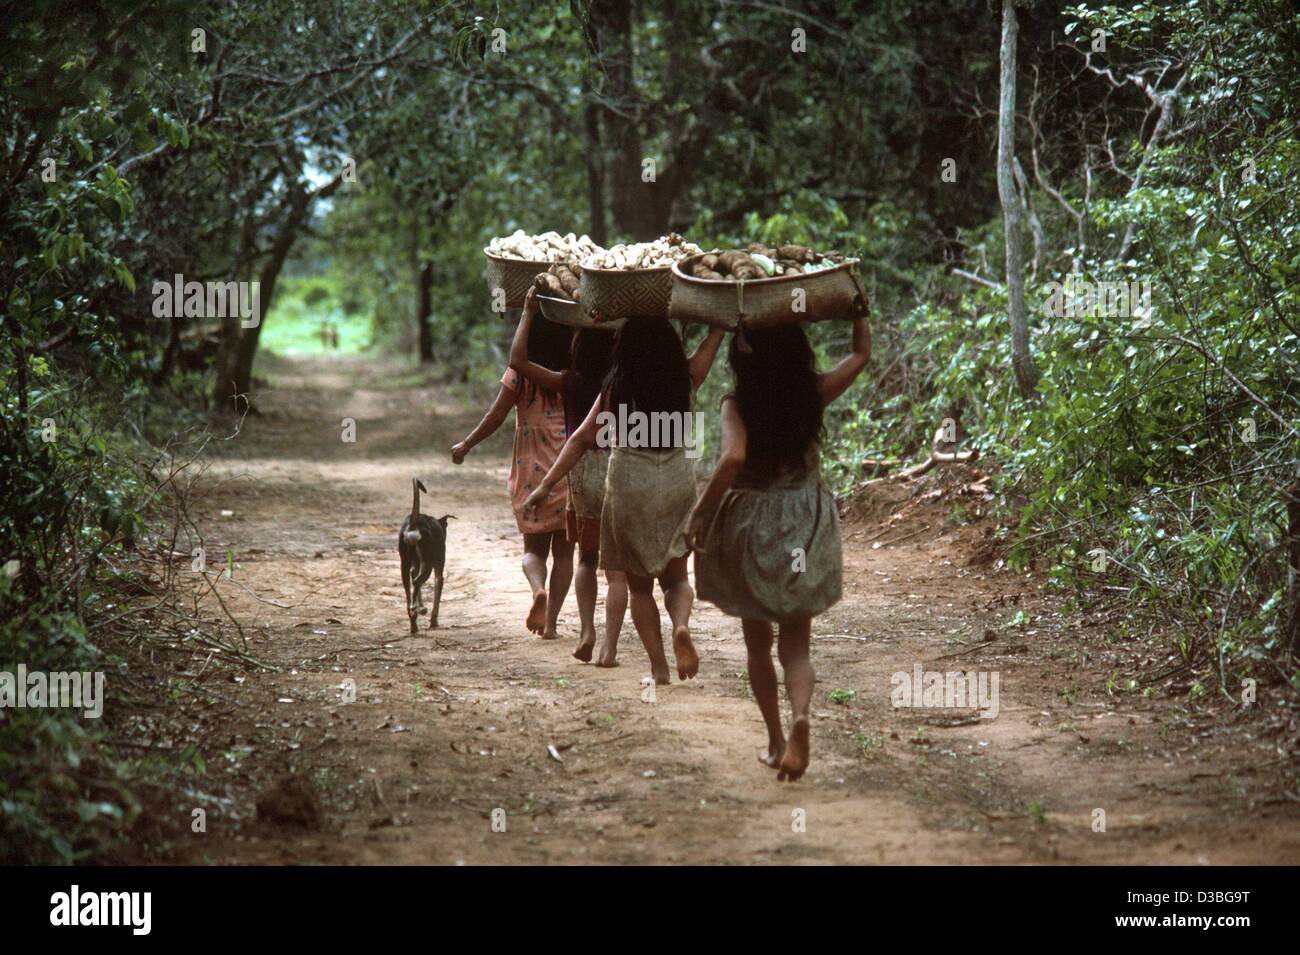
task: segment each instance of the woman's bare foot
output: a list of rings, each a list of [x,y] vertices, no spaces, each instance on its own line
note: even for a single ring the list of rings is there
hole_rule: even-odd
[[[657,685],[670,685],[670,674],[665,660],[661,667],[652,666],[652,674],[654,681]]]
[[[595,661],[595,666],[606,668],[611,668],[619,666],[616,659],[616,647],[612,647],[607,643],[601,645],[600,651]]]
[[[688,627],[683,624],[674,628],[672,640],[678,675],[680,680],[686,680],[697,675],[699,667],[699,657],[691,639]]]
[[[541,635],[543,640],[555,640],[559,638],[559,633],[555,626],[551,625],[545,628]]]
[[[802,716],[795,719],[791,727],[785,751],[779,765],[778,781],[796,781],[803,776],[809,763],[810,751],[810,728],[808,716]]]
[[[784,740],[771,740],[769,744],[767,752],[765,754],[758,757],[759,762],[772,769],[777,769],[779,766],[785,753],[786,745]]]
[[[536,634],[542,634],[546,627],[547,601],[547,593],[543,590],[539,590],[534,596],[531,608],[526,618],[526,629]]]
[[[578,644],[573,653],[573,657],[584,663],[590,662],[592,658],[595,645],[595,633],[593,631],[589,633],[583,633]]]

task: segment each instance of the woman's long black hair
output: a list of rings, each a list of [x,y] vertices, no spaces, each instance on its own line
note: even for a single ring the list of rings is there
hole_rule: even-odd
[[[615,334],[612,364],[602,391],[606,399],[608,409],[616,413],[619,405],[648,414],[656,412],[689,412],[691,408],[691,379],[686,357],[680,337],[666,319],[630,318]]]
[[[742,348],[740,336],[733,336],[729,352],[729,361],[735,375],[735,394],[740,414],[746,428],[746,467],[762,474],[774,475],[784,470],[802,468],[809,448],[820,439],[823,428],[823,405],[818,392],[814,353],[800,325],[792,324],[772,328],[747,331],[748,353]]]
[[[529,329],[528,342],[528,360],[557,372],[566,371],[570,366],[570,349],[571,333],[568,327],[537,316],[533,321]]]
[[[608,331],[578,327],[573,334],[571,350],[571,367],[577,376],[577,386],[574,393],[575,404],[581,415],[585,416],[599,395],[612,364],[615,335]]]

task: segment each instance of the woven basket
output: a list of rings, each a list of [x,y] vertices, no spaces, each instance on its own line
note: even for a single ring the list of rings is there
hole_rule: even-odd
[[[540,305],[542,315],[547,319],[558,324],[581,328],[593,328],[613,332],[623,325],[625,320],[606,320],[598,322],[592,319],[578,302],[538,294],[537,300]]]
[[[598,311],[605,319],[636,318],[667,318],[674,280],[669,266],[656,268],[622,270],[582,268],[579,287],[582,304],[589,315]]]
[[[500,257],[489,253],[485,248],[484,253],[487,259],[486,271],[490,294],[498,288],[503,289],[506,297],[505,307],[510,308],[522,307],[526,293],[538,273],[547,271],[552,263],[544,261],[534,261]]]
[[[732,282],[696,278],[686,271],[700,256],[690,256],[672,265],[672,289],[669,318],[735,330],[742,318],[747,328],[761,328],[808,321],[834,320],[853,317],[866,306],[867,297],[857,271],[858,259],[849,259],[837,266],[812,273]],[[802,300],[793,293],[797,290],[803,290]],[[797,304],[802,304],[802,311],[796,311]]]

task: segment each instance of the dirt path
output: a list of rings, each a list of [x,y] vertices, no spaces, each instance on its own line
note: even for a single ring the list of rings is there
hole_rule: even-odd
[[[877,525],[846,523],[846,599],[815,624],[814,762],[804,782],[783,786],[755,758],[765,734],[748,693],[739,624],[700,604],[693,624],[703,659],[699,680],[659,689],[654,704],[640,700],[646,659],[629,621],[623,629],[619,669],[601,670],[571,659],[577,612],[569,597],[559,642],[543,642],[523,630],[528,592],[519,569],[520,543],[505,494],[510,425],[456,468],[445,451],[478,417],[397,365],[364,359],[275,361],[258,417],[222,448],[207,475],[203,514],[210,553],[232,551],[235,577],[219,590],[250,638],[250,652],[277,669],[211,670],[207,698],[189,712],[203,730],[207,768],[192,801],[209,807],[207,832],[181,839],[176,854],[194,861],[373,863],[787,863],[1300,862],[1300,808],[1275,785],[1295,746],[1279,703],[1274,737],[1226,707],[1196,712],[1166,697],[1106,694],[1105,628],[1058,620],[1026,577],[965,566],[971,528],[928,531],[892,545]],[[394,540],[416,474],[430,487],[429,512],[453,512],[441,630],[408,636]],[[919,663],[929,671],[971,667],[1000,674],[998,718],[973,721],[970,710],[893,709],[890,677]],[[301,829],[259,820],[255,800],[289,769],[306,778],[320,795],[324,824]],[[356,443],[342,441],[344,417],[356,420]],[[1106,832],[1092,831],[1095,809],[1106,812]],[[492,831],[496,809],[505,810],[506,832]]]

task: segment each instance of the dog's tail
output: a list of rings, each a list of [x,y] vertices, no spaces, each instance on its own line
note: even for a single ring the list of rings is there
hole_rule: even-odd
[[[412,485],[413,495],[411,512],[407,531],[405,532],[404,537],[410,543],[418,542],[421,538],[419,527],[419,499],[421,490],[428,491],[418,478],[412,478]]]

